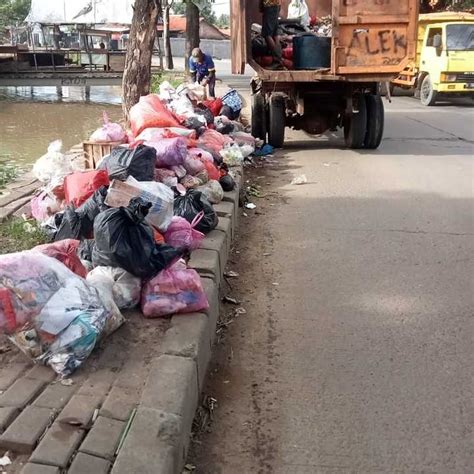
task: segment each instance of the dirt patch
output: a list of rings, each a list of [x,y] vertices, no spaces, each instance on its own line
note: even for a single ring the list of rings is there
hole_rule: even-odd
[[[266,166],[246,169],[244,189],[248,191],[247,198],[257,205],[255,210],[243,209],[239,229],[228,269],[238,273],[240,277],[227,279],[228,283],[223,285],[223,294],[236,299],[240,305],[222,304],[218,336],[204,394],[204,400],[215,399],[215,407],[205,426],[201,423],[201,431],[194,435],[188,459],[188,467],[194,467],[197,474],[209,474],[247,472],[263,473],[272,472],[275,450],[274,446],[278,435],[278,425],[272,409],[276,396],[272,386],[275,381],[278,363],[278,336],[271,308],[275,293],[279,268],[273,264],[275,252],[275,237],[271,231],[272,216],[286,201],[285,195],[277,188],[288,180],[285,162],[271,160]],[[240,307],[246,311],[235,311]]]

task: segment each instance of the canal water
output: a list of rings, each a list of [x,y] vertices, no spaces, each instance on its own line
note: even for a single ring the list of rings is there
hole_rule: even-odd
[[[25,171],[31,168],[32,163],[46,152],[49,143],[57,139],[62,139],[64,151],[88,138],[93,131],[102,124],[102,111],[107,112],[111,120],[120,121],[122,117],[120,102],[121,86],[108,86],[104,87],[90,87],[90,97],[86,98],[85,89],[80,87],[62,87],[62,97],[58,96],[56,87],[0,87],[0,163],[13,163]]]

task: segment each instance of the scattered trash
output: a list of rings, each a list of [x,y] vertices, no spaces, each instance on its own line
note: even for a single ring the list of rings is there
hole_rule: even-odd
[[[239,273],[231,270],[224,273],[224,276],[230,278],[238,278],[240,276]]]
[[[60,384],[64,386],[72,386],[74,383],[73,379],[68,378],[64,378],[60,380]]]
[[[226,295],[223,299],[223,301],[234,305],[239,305],[240,303],[237,299],[227,296]]]
[[[279,286],[279,283],[275,282],[273,282],[272,285],[275,286]]]
[[[247,310],[245,308],[241,307],[237,308],[236,307],[235,313],[240,315],[247,314]]]
[[[304,174],[296,177],[292,180],[290,184],[293,185],[299,185],[306,184],[307,182],[306,174],[305,176]]]
[[[12,462],[8,454],[10,453],[8,452],[6,452],[0,459],[0,465],[1,467],[5,467],[11,465],[12,463]]]
[[[245,208],[250,209],[255,209],[257,206],[253,203],[250,202],[245,204]]]

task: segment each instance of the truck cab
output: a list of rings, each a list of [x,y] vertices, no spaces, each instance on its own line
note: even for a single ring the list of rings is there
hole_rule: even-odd
[[[426,28],[420,58],[420,64],[419,68],[421,81],[420,88],[420,100],[425,105],[434,105],[441,95],[469,95],[474,97],[474,22],[469,23],[457,22],[432,24]]]

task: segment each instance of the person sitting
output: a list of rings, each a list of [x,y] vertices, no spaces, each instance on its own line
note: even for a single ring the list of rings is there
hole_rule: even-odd
[[[197,82],[204,87],[208,86],[209,90],[209,96],[213,98],[215,97],[216,72],[214,63],[211,55],[203,53],[199,48],[194,48],[189,59],[189,69],[193,82]]]

